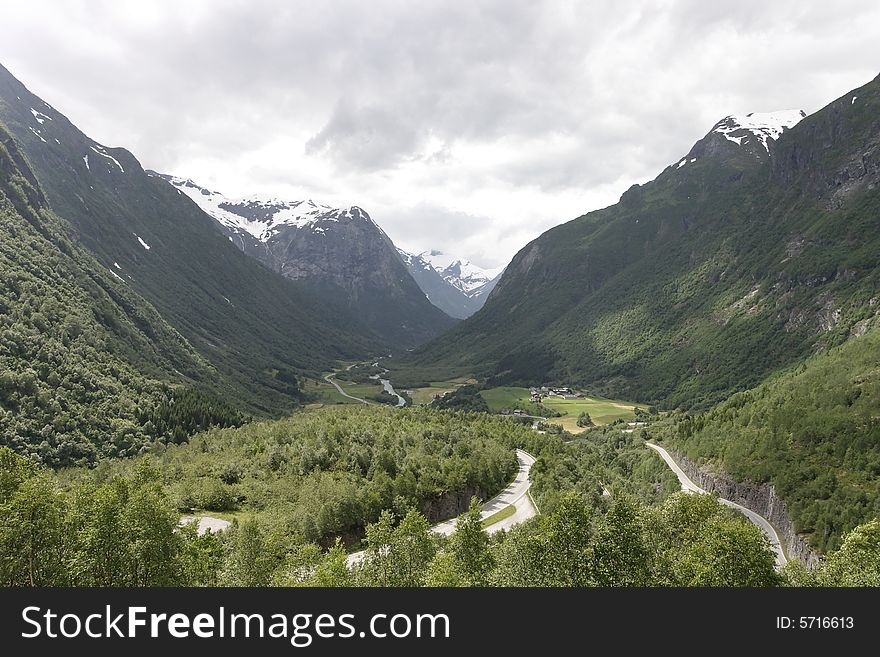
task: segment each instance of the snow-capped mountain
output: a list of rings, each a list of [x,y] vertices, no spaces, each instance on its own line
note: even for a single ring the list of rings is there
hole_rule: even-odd
[[[768,140],[776,140],[785,130],[789,129],[806,117],[806,113],[802,110],[785,110],[776,112],[760,113],[750,113],[743,116],[729,115],[716,124],[712,131],[739,145],[752,138],[756,139],[769,152]]]
[[[217,227],[240,249],[286,277],[300,282],[332,303],[344,305],[381,337],[398,346],[411,347],[430,339],[452,324],[453,320],[427,298],[402,262],[392,241],[361,207],[336,208],[311,201],[289,201],[273,197],[255,196],[233,199],[200,186],[191,180],[163,175],[178,191],[191,199],[216,221]]]
[[[416,257],[432,266],[445,280],[468,296],[477,296],[487,293],[483,288],[503,271],[503,267],[492,269],[484,269],[477,266],[465,259],[460,259],[437,250],[431,250],[420,253]]]
[[[491,269],[483,269],[471,263],[467,260],[454,257],[437,250],[414,254],[398,249],[401,256],[413,277],[431,301],[451,316],[463,319],[468,317],[480,309],[499,278],[503,268]]]
[[[765,160],[770,157],[771,148],[784,132],[790,129],[808,115],[802,110],[784,110],[764,113],[750,113],[743,115],[728,115],[715,124],[710,132],[696,143],[684,158],[670,166],[674,171],[683,169],[686,174],[693,165],[704,158],[738,159],[744,167],[756,159]]]

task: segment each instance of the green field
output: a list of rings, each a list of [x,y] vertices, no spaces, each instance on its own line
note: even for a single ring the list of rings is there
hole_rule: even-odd
[[[360,402],[341,396],[335,387],[323,380],[307,380],[303,386],[305,392],[314,398],[315,402],[321,404],[360,404]],[[368,398],[382,390],[381,385],[365,384],[355,384],[351,382],[337,380],[340,386],[349,394],[356,397]]]
[[[464,377],[452,379],[443,381],[431,382],[428,387],[422,387],[413,389],[409,391],[414,404],[419,405],[423,405],[430,404],[434,397],[438,395],[455,390],[465,384],[473,381]]]
[[[585,430],[576,424],[579,413],[586,411],[597,425],[610,423],[618,419],[630,420],[634,417],[633,408],[636,405],[631,402],[590,397],[574,400],[566,400],[559,397],[550,396],[544,398],[543,402],[546,407],[563,414],[564,416],[550,419],[549,423],[558,424],[571,433],[579,433]],[[528,409],[531,405],[529,398],[529,389],[522,387],[501,387],[480,391],[492,412],[500,412],[503,408],[511,409],[518,408]]]

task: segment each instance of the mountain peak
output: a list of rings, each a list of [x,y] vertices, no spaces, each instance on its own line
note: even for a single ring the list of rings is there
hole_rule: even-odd
[[[761,113],[755,112],[742,115],[729,115],[717,123],[710,132],[719,134],[731,142],[742,145],[751,135],[761,143],[765,150],[769,152],[768,141],[777,139],[787,129],[791,128],[808,115],[802,110],[784,110],[780,111]]]
[[[218,192],[210,190],[197,184],[193,180],[158,173],[181,193],[188,196],[206,212],[224,226],[234,231],[247,233],[261,242],[266,242],[286,227],[306,228],[311,226],[316,232],[323,233],[320,224],[326,222],[366,221],[375,224],[366,211],[357,206],[335,208],[310,199],[295,201],[284,200],[275,196],[259,194],[237,198],[229,198]]]

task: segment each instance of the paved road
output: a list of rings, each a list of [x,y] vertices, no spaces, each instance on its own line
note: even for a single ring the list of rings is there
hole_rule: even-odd
[[[180,519],[179,524],[181,526],[185,524],[197,522],[197,534],[200,536],[205,534],[209,530],[216,534],[228,528],[231,523],[222,519],[206,516],[185,516]]]
[[[355,397],[346,393],[340,385],[336,381],[334,378],[334,374],[330,374],[324,377],[325,381],[333,385],[341,395],[345,397],[359,402],[365,404],[371,404],[372,402],[362,398]]]
[[[502,492],[484,504],[481,516],[483,520],[510,505],[516,506],[516,513],[488,527],[486,531],[491,534],[504,529],[508,529],[536,515],[537,511],[528,494],[531,483],[529,479],[529,472],[535,460],[533,456],[522,450],[516,450],[519,465],[519,469],[515,478]],[[448,536],[455,531],[456,518],[452,518],[436,525],[431,528],[432,532]],[[363,559],[364,552],[360,551],[348,555],[346,562],[350,566],[357,564]]]
[[[780,539],[775,529],[770,522],[760,515],[744,506],[723,498],[718,498],[721,503],[740,512],[763,531],[768,538],[776,557],[777,568],[784,566],[788,561],[782,548]],[[683,491],[692,493],[709,494],[689,478],[664,448],[652,443],[646,442],[647,446],[657,452],[679,479]]]

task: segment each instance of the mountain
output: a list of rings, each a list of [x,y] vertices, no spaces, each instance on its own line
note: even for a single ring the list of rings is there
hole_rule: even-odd
[[[115,269],[104,266],[69,237],[70,227],[49,210],[47,200],[24,156],[4,125],[0,122],[0,443],[51,466],[92,463],[102,456],[131,456],[165,434],[157,419],[158,410],[169,398],[171,384],[197,385],[210,381],[217,375],[184,338],[167,323],[150,303],[140,297]]]
[[[358,207],[334,208],[311,201],[288,201],[267,197],[250,197],[230,199],[217,192],[200,187],[190,180],[169,176],[162,176],[176,188],[194,201],[215,220],[223,233],[240,249],[287,278],[299,281],[319,295],[345,307],[388,344],[408,348],[425,342],[451,326],[455,322],[426,298],[402,262],[392,241],[364,210]]]
[[[428,264],[438,272],[446,281],[470,298],[486,297],[494,287],[494,283],[502,272],[504,268],[484,269],[479,267],[464,259],[458,259],[437,250],[430,250],[416,256],[419,260]]]
[[[216,229],[215,222],[185,195],[157,176],[147,174],[132,154],[123,149],[106,147],[85,135],[57,110],[31,93],[4,68],[0,67],[0,116],[28,160],[52,210],[72,227],[72,237],[138,296],[145,298],[216,372],[210,383],[247,411],[267,416],[289,410],[301,399],[299,379],[331,368],[337,359],[357,358],[385,347],[380,340],[340,306],[271,271],[237,249]]]
[[[465,260],[450,257],[440,251],[434,250],[414,255],[398,248],[400,255],[419,286],[431,302],[453,317],[464,319],[472,315],[484,305],[485,301],[497,282],[503,269],[485,270]]]
[[[880,78],[806,117],[800,111],[725,117],[682,158],[667,167],[654,181],[628,189],[617,204],[553,228],[523,248],[511,262],[482,310],[412,356],[406,365],[472,373],[496,383],[566,382],[623,398],[694,408],[705,407],[758,383],[769,374],[814,353],[846,341],[873,312],[870,303],[880,287]]]
[[[825,552],[837,548],[844,534],[877,516],[880,505],[880,382],[880,309],[875,301],[875,315],[862,323],[853,338],[836,348],[814,356],[749,391],[737,394],[704,415],[676,417],[667,433],[674,447],[694,460],[722,470],[741,481],[769,482],[784,500],[797,532],[805,537],[811,545]]]

